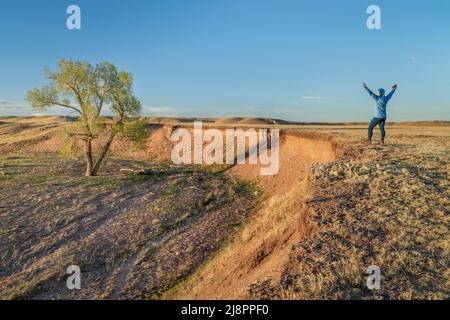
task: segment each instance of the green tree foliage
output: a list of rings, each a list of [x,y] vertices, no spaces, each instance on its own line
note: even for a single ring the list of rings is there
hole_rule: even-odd
[[[26,98],[36,110],[45,110],[57,106],[69,109],[77,115],[77,121],[65,130],[64,151],[75,150],[81,141],[86,158],[86,176],[96,176],[99,169],[115,137],[119,135],[125,136],[134,141],[142,144],[146,139],[143,121],[138,120],[141,110],[141,105],[139,101],[133,94],[133,78],[131,74],[117,69],[113,64],[106,62],[100,63],[94,67],[86,62],[75,62],[71,60],[60,60],[58,72],[45,71],[45,76],[51,83],[39,89],[29,91]],[[104,108],[109,108],[114,115],[112,119],[100,116]],[[94,139],[100,144],[98,154],[94,157]]]

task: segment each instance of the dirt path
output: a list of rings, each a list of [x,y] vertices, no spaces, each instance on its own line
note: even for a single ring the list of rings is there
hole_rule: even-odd
[[[127,277],[130,273],[139,257],[144,253],[150,249],[156,250],[164,246],[169,240],[174,239],[178,237],[193,225],[196,221],[200,219],[197,215],[189,218],[184,221],[174,230],[168,233],[164,233],[145,244],[143,246],[140,250],[135,253],[128,259],[124,263],[115,279],[114,287],[110,296],[109,297],[110,300],[116,300],[120,299],[121,292],[124,288],[126,283]]]

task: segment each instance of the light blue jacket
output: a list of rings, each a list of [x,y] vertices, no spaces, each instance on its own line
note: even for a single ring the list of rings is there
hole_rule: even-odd
[[[377,118],[386,119],[387,117],[387,113],[386,108],[389,101],[392,97],[395,92],[396,89],[393,89],[386,97],[384,89],[380,89],[379,92],[380,90],[381,95],[379,96],[373,93],[370,89],[366,87],[366,89],[369,94],[376,102],[374,108],[374,117]]]

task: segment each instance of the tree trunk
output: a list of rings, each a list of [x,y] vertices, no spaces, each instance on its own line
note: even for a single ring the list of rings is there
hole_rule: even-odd
[[[115,136],[115,134],[111,134],[111,135],[106,143],[103,147],[99,157],[96,161],[92,171],[92,175],[94,176],[97,175],[99,169],[103,160],[107,153],[112,143]]]
[[[90,137],[87,141],[86,139],[86,174],[84,174],[88,177],[92,176],[93,168],[92,148],[92,143]]]

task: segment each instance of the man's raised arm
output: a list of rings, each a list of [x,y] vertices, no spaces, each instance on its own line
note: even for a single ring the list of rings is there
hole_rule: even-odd
[[[368,87],[364,81],[363,86],[366,91],[367,91],[372,98],[376,99],[377,97]]]
[[[392,87],[392,91],[387,95],[387,99],[390,100],[395,92],[397,88],[397,84],[394,84]]]

